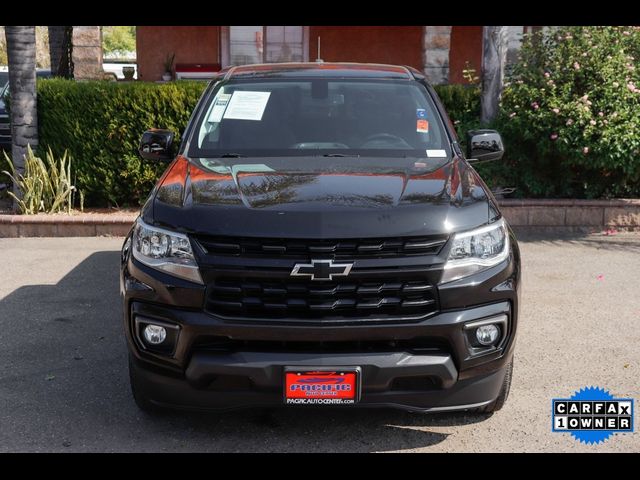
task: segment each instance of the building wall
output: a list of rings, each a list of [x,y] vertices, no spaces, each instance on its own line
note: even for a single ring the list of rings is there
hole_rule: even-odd
[[[482,26],[425,27],[421,26],[309,26],[309,60],[314,61],[317,56],[317,38],[321,37],[321,58],[326,61],[347,61],[411,65],[421,71],[430,70],[424,60],[442,63],[443,81],[450,83],[464,83],[463,72],[467,60],[480,76],[482,64]],[[175,63],[221,63],[220,46],[221,26],[137,26],[137,37],[138,79],[150,81],[160,80],[164,70],[163,64],[167,55],[176,52]],[[516,52],[523,27],[511,27],[509,51],[512,57]],[[449,46],[445,45],[440,37],[449,36],[450,31]],[[431,38],[433,45],[425,40]],[[444,33],[436,35],[442,29]]]
[[[423,68],[422,51],[422,44],[423,26],[309,26],[309,60],[314,61],[317,57],[317,44],[318,36],[321,36],[321,58],[327,62],[352,61],[356,62],[400,64],[412,66],[420,70]]]
[[[470,66],[476,70],[476,75],[480,77],[482,66],[482,42],[483,26],[453,26],[451,36],[449,66],[449,83],[466,83],[463,77],[463,72],[466,62],[469,61]]]
[[[138,76],[139,80],[152,81],[160,80],[164,71],[164,63],[166,56],[175,53],[174,65],[180,63],[219,63],[219,45],[220,35],[218,26],[137,26],[136,33],[136,39],[138,70]]]

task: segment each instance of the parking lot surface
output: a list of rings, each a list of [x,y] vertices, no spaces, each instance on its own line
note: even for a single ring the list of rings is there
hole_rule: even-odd
[[[600,445],[582,445],[569,434],[551,433],[551,398],[571,396],[579,388],[594,385],[608,389],[614,396],[640,399],[640,234],[619,234],[614,236],[554,237],[522,237],[523,283],[521,315],[512,390],[505,408],[494,415],[464,414],[421,414],[390,410],[316,409],[281,409],[269,412],[247,411],[219,414],[169,413],[151,417],[139,411],[131,398],[128,380],[126,347],[122,330],[118,284],[120,238],[0,238],[0,451],[53,452],[57,451],[262,452],[388,452],[615,451],[640,452],[640,433],[616,435]]]

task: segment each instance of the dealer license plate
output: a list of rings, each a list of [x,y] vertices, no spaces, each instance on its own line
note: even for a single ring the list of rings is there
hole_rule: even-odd
[[[352,368],[348,369],[338,368],[301,369],[300,368],[285,368],[284,396],[285,403],[289,405],[353,405],[359,400],[360,392],[360,368]]]

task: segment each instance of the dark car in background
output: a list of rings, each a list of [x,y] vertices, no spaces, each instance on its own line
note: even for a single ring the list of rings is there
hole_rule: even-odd
[[[489,412],[501,409],[509,393],[518,320],[520,257],[517,242],[490,191],[470,164],[470,160],[498,160],[504,153],[499,133],[487,129],[469,132],[466,159],[442,104],[422,73],[412,68],[386,65],[327,63],[296,63],[232,67],[219,73],[200,99],[176,151],[173,131],[151,130],[143,135],[139,151],[146,160],[172,161],[152,192],[124,244],[121,259],[121,291],[133,397],[143,410],[167,407],[206,409],[288,405],[345,406],[381,406],[423,411],[478,410]]]
[[[11,140],[10,129],[10,122],[6,108],[5,101],[5,96],[8,91],[8,71],[0,71],[0,149],[10,149]]]
[[[8,72],[0,71],[0,149],[11,150],[11,133],[10,120],[5,100],[9,93]],[[35,72],[38,78],[47,78],[51,77],[51,70],[39,69]]]

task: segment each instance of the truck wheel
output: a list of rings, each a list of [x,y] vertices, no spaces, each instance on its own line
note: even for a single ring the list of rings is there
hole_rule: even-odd
[[[512,379],[513,367],[513,358],[507,366],[506,372],[500,392],[496,400],[485,406],[477,410],[481,413],[492,413],[496,412],[501,409],[504,405],[508,397],[510,389]]]
[[[139,409],[146,413],[154,414],[162,412],[163,409],[151,402],[145,393],[136,374],[136,367],[132,358],[129,355],[129,375],[132,394],[135,402]]]

